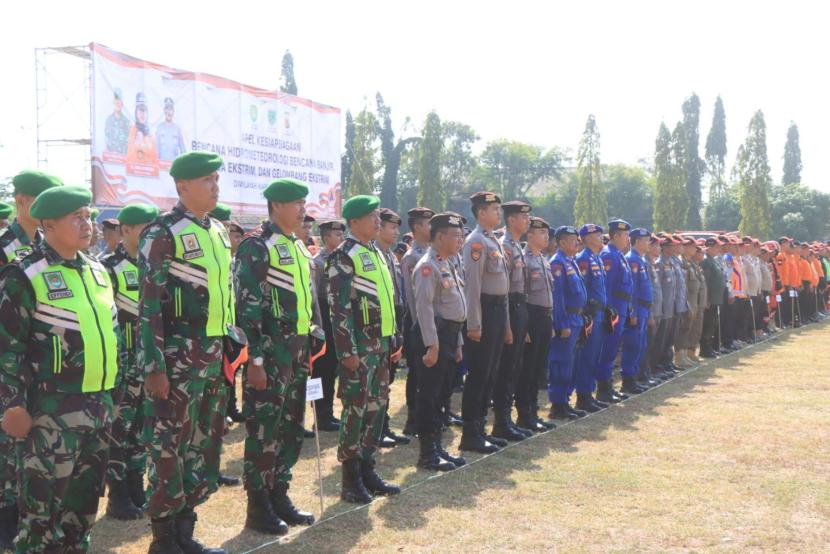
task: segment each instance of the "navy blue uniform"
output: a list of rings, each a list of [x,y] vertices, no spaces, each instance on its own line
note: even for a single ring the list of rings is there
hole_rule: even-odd
[[[573,259],[559,250],[551,259],[551,269],[553,276],[553,324],[556,335],[551,341],[548,358],[549,376],[548,392],[550,401],[554,404],[567,404],[573,378],[574,353],[576,342],[583,327],[583,318],[582,314],[587,302],[587,293],[578,267]],[[571,335],[565,338],[560,336],[564,329],[570,329]]]
[[[636,325],[626,327],[623,333],[622,345],[621,372],[623,377],[633,377],[637,374],[642,357],[646,351],[647,343],[647,323],[650,316],[650,310],[653,299],[653,288],[647,266],[648,262],[633,249],[625,257],[631,271],[633,282],[633,291],[632,300],[633,314],[637,319]]]
[[[608,304],[618,311],[620,320],[611,333],[606,335],[606,340],[600,358],[597,380],[602,381],[610,381],[612,377],[613,365],[622,339],[622,335],[632,310],[633,283],[631,270],[623,254],[613,243],[609,243],[603,250],[600,255],[607,276],[606,283],[608,294]]]
[[[604,324],[606,316],[605,311],[607,299],[605,270],[599,256],[586,247],[576,256],[575,260],[581,272],[587,294],[587,310],[593,321],[593,331],[588,337],[584,346],[577,351],[574,372],[574,388],[578,394],[591,394],[595,390],[600,358],[605,337]]]

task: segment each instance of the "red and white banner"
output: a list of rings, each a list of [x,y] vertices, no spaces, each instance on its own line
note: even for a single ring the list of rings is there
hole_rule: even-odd
[[[164,209],[172,207],[177,198],[174,182],[168,173],[172,160],[181,153],[194,150],[205,150],[219,153],[225,161],[220,171],[220,200],[231,206],[235,215],[260,215],[267,212],[261,192],[274,178],[293,177],[306,182],[310,189],[307,206],[308,212],[315,217],[337,217],[340,211],[340,109],[283,93],[248,86],[216,76],[179,70],[135,58],[93,43],[92,140],[93,191],[96,205],[118,207],[133,202],[150,202]]]

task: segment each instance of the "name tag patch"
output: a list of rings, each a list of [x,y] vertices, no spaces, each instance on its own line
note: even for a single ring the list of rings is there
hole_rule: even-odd
[[[360,254],[360,258],[364,271],[372,271],[376,269],[376,268],[371,258],[368,253],[362,252]]]
[[[198,239],[195,234],[191,233],[187,234],[181,236],[183,247],[185,252],[183,256],[184,259],[188,260],[204,256],[203,250],[202,250]]]

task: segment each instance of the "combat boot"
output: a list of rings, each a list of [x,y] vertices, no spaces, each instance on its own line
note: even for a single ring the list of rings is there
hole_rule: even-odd
[[[143,472],[136,470],[128,470],[126,474],[126,480],[129,496],[136,507],[143,510],[146,506],[146,496],[144,486]]]
[[[288,533],[288,526],[274,511],[269,496],[268,491],[264,489],[249,489],[247,492],[247,511],[246,515],[245,528],[271,535],[284,535]]]
[[[272,507],[275,514],[289,525],[312,525],[315,520],[314,515],[309,512],[303,511],[296,508],[288,495],[289,486],[289,482],[276,482],[269,495]]]
[[[19,513],[17,505],[13,505],[0,508],[0,550],[14,550],[14,540],[18,532],[18,527]]]
[[[640,387],[633,376],[624,376],[623,379],[622,392],[629,394],[640,394],[646,390]]]
[[[198,518],[192,507],[186,507],[175,516],[175,526],[177,542],[179,547],[184,554],[228,554],[223,548],[210,548],[203,545],[193,537],[196,522]]]
[[[148,554],[183,554],[182,550],[177,543],[176,530],[174,523],[174,516],[170,516],[163,518],[151,519],[151,526],[153,539],[148,549]]]
[[[398,495],[401,491],[400,487],[385,481],[379,476],[375,470],[375,459],[372,457],[361,459],[360,464],[361,475],[363,483],[367,491],[374,495],[385,496]]]
[[[141,509],[134,504],[130,496],[128,487],[125,480],[118,480],[107,478],[108,496],[108,501],[106,510],[106,514],[111,517],[118,520],[133,520],[141,518],[143,513]]]
[[[436,447],[435,440],[432,434],[421,433],[419,436],[419,457],[416,465],[419,468],[431,471],[450,471],[456,469],[456,466],[451,462],[441,457],[438,453]]]
[[[392,440],[395,444],[393,445],[407,445],[411,443],[411,438],[405,435],[400,435],[392,431],[389,424],[390,419],[387,413],[384,422],[383,437]]]
[[[577,420],[580,417],[573,413],[569,410],[570,406],[566,403],[553,403],[550,410],[549,415],[550,420],[551,419]]]
[[[621,402],[614,394],[614,392],[611,381],[597,381],[597,390],[596,397],[598,401],[609,404]]]
[[[463,457],[459,456],[452,456],[443,448],[442,443],[442,433],[436,433],[434,441],[436,451],[440,457],[452,463],[457,467],[460,467],[466,465],[466,461]]]
[[[577,393],[577,397],[576,408],[585,412],[594,413],[600,411],[602,408],[595,404],[594,400],[592,395],[588,393]]]
[[[494,424],[491,433],[493,437],[499,438],[514,442],[524,440],[522,439],[528,438],[523,434],[515,430],[510,424],[508,412],[504,410],[497,410],[495,414]]]
[[[372,500],[372,496],[366,488],[363,482],[360,469],[360,459],[350,459],[342,462],[342,476],[341,499],[347,502],[357,504],[369,504]]]
[[[480,434],[484,437],[484,439],[500,447],[504,447],[508,445],[508,441],[502,438],[492,436],[486,433],[486,417],[480,419],[478,423],[479,425],[479,430]]]
[[[498,446],[486,440],[479,430],[478,421],[465,421],[463,425],[463,429],[460,447],[461,451],[470,451],[485,454],[490,454],[499,450]]]
[[[518,415],[516,424],[520,427],[528,430],[534,433],[540,433],[547,430],[537,419],[531,415],[530,410],[522,408],[518,410]]]

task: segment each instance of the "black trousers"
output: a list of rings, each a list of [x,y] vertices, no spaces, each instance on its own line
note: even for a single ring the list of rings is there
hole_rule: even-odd
[[[315,402],[315,408],[318,419],[334,416],[333,405],[335,394],[335,382],[337,375],[337,367],[338,363],[332,327],[330,319],[328,302],[319,297],[321,316],[327,344],[326,353],[315,361],[313,369],[313,377],[320,377],[322,382],[323,398]]]
[[[444,392],[450,387],[457,367],[455,357],[459,343],[459,334],[463,324],[436,318],[436,324],[439,346],[438,360],[434,366],[428,368],[424,365],[422,357],[426,352],[419,325],[413,327],[410,345],[412,353],[412,359],[409,367],[416,365],[419,376],[418,383],[416,411],[416,423],[419,436],[423,437],[441,432],[442,427],[441,412]]]
[[[504,346],[493,382],[492,393],[494,410],[510,410],[512,406],[513,395],[516,385],[516,377],[520,371],[524,349],[524,342],[528,329],[528,305],[524,299],[509,301],[510,324],[513,338],[513,343]]]
[[[486,417],[488,406],[487,392],[492,376],[498,365],[503,348],[508,314],[506,298],[500,301],[485,300],[483,295],[481,305],[482,332],[480,341],[476,342],[464,336],[464,356],[468,371],[462,401],[462,417],[465,422],[472,422]]]
[[[547,373],[547,356],[552,335],[552,327],[551,308],[527,304],[527,311],[528,320],[527,331],[530,338],[530,343],[524,343],[524,338],[519,343],[524,349],[520,368],[515,383],[515,403],[519,414],[526,410],[533,418],[537,415],[538,407],[539,373]],[[517,342],[516,334],[513,343]]]
[[[700,343],[700,350],[704,353],[708,353],[720,348],[718,337],[718,310],[721,305],[710,305],[704,312],[701,338]]]
[[[736,298],[733,305],[734,319],[734,323],[736,331],[735,337],[745,342],[751,340],[752,332],[752,319],[753,315],[751,306],[748,298]]]
[[[779,303],[778,310],[780,314],[780,320],[783,326],[790,326],[793,322],[793,314],[794,307],[793,300],[790,296],[790,287],[785,287],[781,294],[781,302]]]
[[[407,407],[410,413],[416,409],[417,399],[417,391],[418,387],[417,374],[418,363],[411,362],[409,352],[416,346],[413,344],[414,338],[414,329],[415,325],[411,313],[407,312],[403,321],[403,329],[404,347],[407,353],[408,371],[406,381],[405,397]]]
[[[661,326],[658,332],[662,331],[660,338],[660,348],[657,361],[657,366],[662,368],[669,367],[673,362],[673,348],[678,327],[681,315],[675,315],[670,318],[661,319]]]

